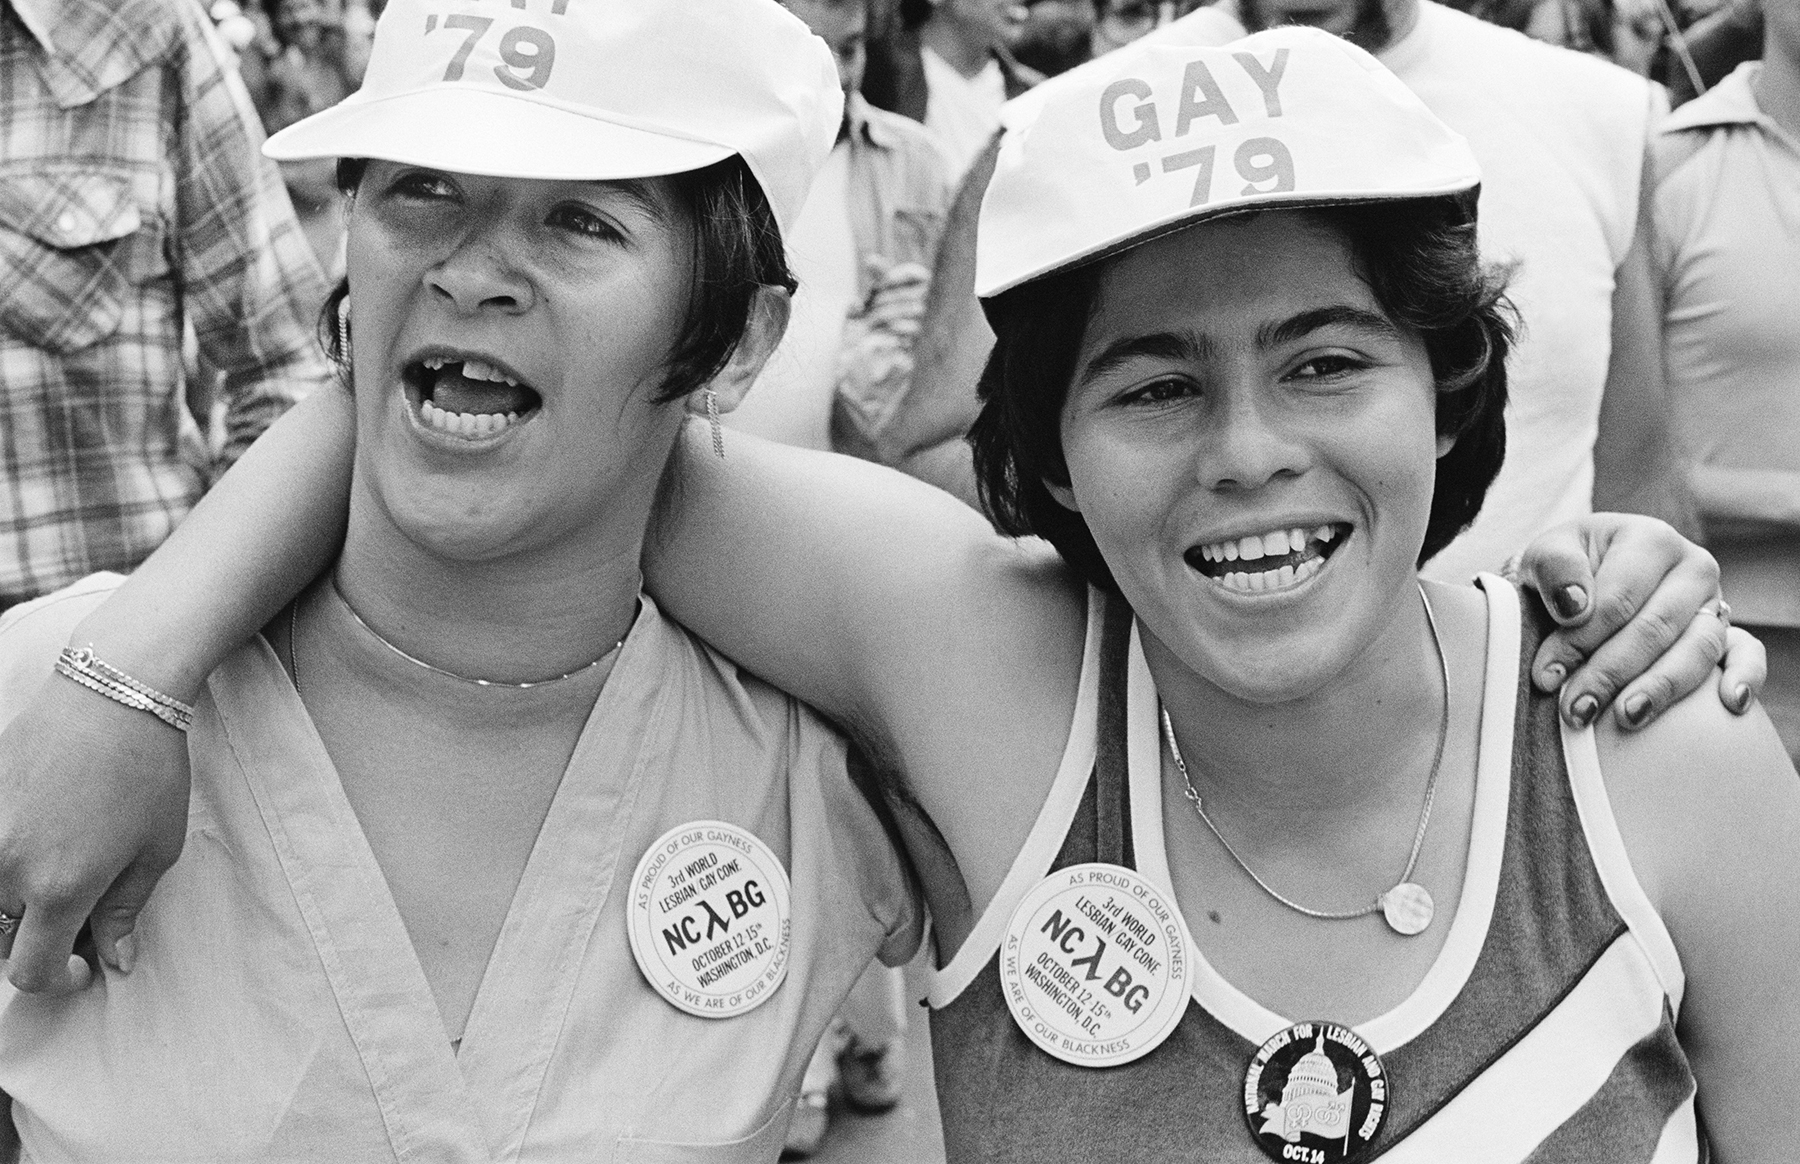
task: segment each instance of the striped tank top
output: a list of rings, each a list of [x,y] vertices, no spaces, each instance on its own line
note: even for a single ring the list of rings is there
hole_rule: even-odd
[[[1394,1009],[1354,1028],[1382,1058],[1391,1086],[1388,1115],[1365,1158],[1410,1164],[1697,1162],[1707,1158],[1694,1107],[1695,1082],[1674,1031],[1685,979],[1673,942],[1636,880],[1612,816],[1591,733],[1563,729],[1553,701],[1534,692],[1527,666],[1549,622],[1535,606],[1526,613],[1509,583],[1484,576],[1490,621],[1471,844],[1465,883],[1445,946],[1415,991]],[[1242,1101],[1245,1070],[1260,1045],[1296,1020],[1272,1013],[1225,980],[1196,952],[1195,986],[1179,1025],[1162,1046],[1129,1064],[1104,1070],[1068,1065],[1039,1050],[1015,1025],[1003,996],[996,952],[1015,905],[1050,871],[1095,860],[1127,865],[1167,892],[1170,882],[1163,841],[1156,695],[1128,607],[1094,595],[1074,728],[1054,785],[1020,856],[960,950],[932,981],[930,1030],[948,1157],[952,1162],[1195,1161],[1259,1164],[1268,1159],[1247,1130]]]

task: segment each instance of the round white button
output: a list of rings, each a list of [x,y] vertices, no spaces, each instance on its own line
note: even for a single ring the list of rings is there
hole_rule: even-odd
[[[65,211],[57,220],[57,226],[60,232],[64,234],[73,233],[76,227],[76,220],[74,215],[70,212]]]
[[[1084,863],[1053,872],[1029,892],[1012,915],[1000,952],[1000,974],[1004,996],[1018,1026],[1038,1046],[1061,1061],[1088,1067],[1110,1067],[1130,1062],[1152,1051],[1178,1027],[1191,991],[1192,941],[1172,898],[1133,870],[1105,863]]]
[[[719,820],[698,820],[674,828],[652,843],[638,864],[630,886],[628,933],[634,957],[647,982],[678,1009],[704,1018],[727,1018],[742,1014],[767,1001],[785,978],[790,948],[789,875],[772,850],[749,831]]]

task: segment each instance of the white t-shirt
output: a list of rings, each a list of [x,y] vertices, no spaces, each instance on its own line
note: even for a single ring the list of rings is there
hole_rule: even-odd
[[[1001,109],[1006,101],[1005,78],[997,61],[991,58],[973,78],[964,76],[928,46],[920,50],[928,93],[925,125],[944,157],[952,188],[958,186],[970,166],[1001,126]]]
[[[1379,56],[1437,115],[1468,139],[1485,176],[1480,197],[1480,241],[1485,259],[1518,262],[1509,292],[1525,324],[1511,360],[1506,461],[1473,527],[1432,560],[1424,573],[1446,581],[1468,581],[1480,570],[1495,570],[1548,526],[1592,511],[1593,445],[1610,358],[1614,273],[1631,245],[1637,222],[1643,162],[1650,129],[1667,107],[1661,90],[1634,74],[1593,57],[1554,47],[1425,0],[1415,29]]]
[[[787,331],[745,400],[724,420],[733,427],[786,444],[821,450],[830,449],[830,420],[837,379],[837,362],[847,314],[855,305],[858,283],[858,260],[848,204],[849,142],[840,140],[816,179],[788,240],[789,263],[799,283]]]

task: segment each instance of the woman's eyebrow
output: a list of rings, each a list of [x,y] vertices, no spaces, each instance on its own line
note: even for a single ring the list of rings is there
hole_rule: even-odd
[[[624,198],[645,215],[661,225],[666,226],[670,223],[670,210],[665,201],[651,183],[643,180],[626,178],[595,181],[581,184],[603,193]]]
[[[1384,315],[1349,305],[1335,305],[1303,312],[1283,320],[1265,324],[1258,328],[1256,339],[1257,347],[1265,349],[1297,341],[1313,332],[1327,327],[1342,326],[1376,332],[1386,338],[1399,339],[1401,334],[1400,329]]]
[[[1217,353],[1217,345],[1206,336],[1191,333],[1159,332],[1120,338],[1109,343],[1083,365],[1076,379],[1077,384],[1084,383],[1103,376],[1136,359],[1154,359],[1181,362],[1205,363]]]

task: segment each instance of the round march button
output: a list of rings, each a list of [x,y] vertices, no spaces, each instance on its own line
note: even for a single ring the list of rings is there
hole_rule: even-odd
[[[1375,1138],[1390,1105],[1388,1081],[1382,1061],[1362,1038],[1344,1025],[1318,1021],[1297,1023],[1267,1040],[1254,1055],[1244,1078],[1244,1110],[1251,1135],[1271,1158],[1296,1164],[1332,1164],[1359,1159]]]
[[[726,1018],[743,1014],[766,1001],[785,978],[790,948],[789,876],[774,852],[758,838],[740,827],[716,820],[698,820],[674,828],[652,843],[638,864],[630,886],[628,933],[633,955],[646,981],[674,1007],[704,1018]]]
[[[1087,1067],[1111,1067],[1136,1060],[1161,1044],[1181,1022],[1191,990],[1192,942],[1171,897],[1132,869],[1104,863],[1085,863],[1055,871],[1033,888],[1014,911],[1000,950],[1000,975],[1005,999],[1018,1026],[1041,1049],[1064,1062]]]

